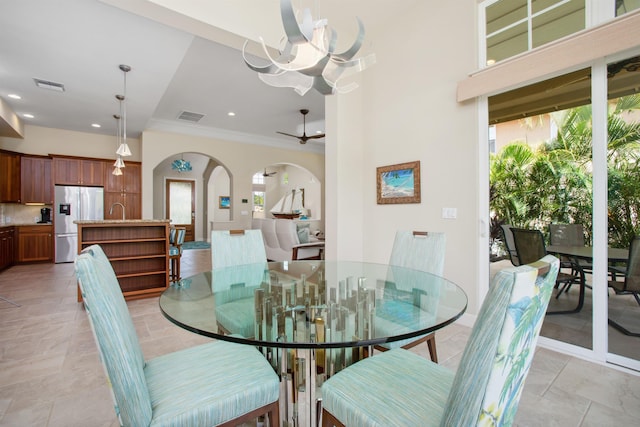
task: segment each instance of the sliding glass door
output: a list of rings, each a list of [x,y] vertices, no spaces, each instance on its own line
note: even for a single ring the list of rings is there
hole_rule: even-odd
[[[607,128],[608,140],[607,151],[608,243],[610,247],[628,250],[634,237],[640,235],[640,56],[630,56],[607,63],[607,73],[608,123]],[[640,369],[640,276],[640,271],[635,267],[636,263],[617,260],[610,260],[608,267],[609,272],[607,305],[608,339],[608,361]]]

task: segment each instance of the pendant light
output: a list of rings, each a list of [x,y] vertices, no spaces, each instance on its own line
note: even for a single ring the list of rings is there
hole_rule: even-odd
[[[124,77],[124,89],[121,101],[122,111],[121,110],[122,122],[122,140],[116,152],[119,156],[124,157],[131,156],[132,154],[128,146],[127,141],[127,134],[126,128],[127,124],[126,117],[127,119],[126,108],[126,78],[127,74],[131,69],[131,67],[127,65],[122,64],[118,67],[123,71]],[[115,96],[119,99],[118,96],[119,95]]]
[[[114,164],[114,169],[112,172],[113,175],[118,176],[122,175],[121,168],[125,167],[124,162],[119,154]],[[120,123],[121,115],[119,114],[112,115],[117,122],[116,130],[117,128],[117,135],[116,133],[117,138],[116,143],[117,147],[119,147],[121,143],[121,121]],[[121,95],[116,95],[116,97],[121,103],[119,96]],[[120,103],[120,112],[121,114],[122,107]]]

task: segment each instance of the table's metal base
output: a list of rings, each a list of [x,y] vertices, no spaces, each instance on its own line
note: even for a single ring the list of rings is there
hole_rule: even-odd
[[[275,348],[263,349],[263,353],[270,361],[280,376],[280,416],[283,427],[320,427],[322,402],[321,387],[326,379],[340,370],[368,355],[374,349],[361,348],[311,349],[289,349]]]

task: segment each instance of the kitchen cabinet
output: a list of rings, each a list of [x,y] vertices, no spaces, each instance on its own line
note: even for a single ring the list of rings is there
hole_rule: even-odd
[[[21,174],[20,170],[21,164],[20,154],[12,152],[0,150],[0,202],[11,203],[21,203],[21,193],[20,182]]]
[[[9,267],[15,263],[15,229],[12,225],[11,227],[0,227],[0,271],[8,267]]]
[[[104,219],[122,219],[122,207],[113,204],[120,203],[125,206],[124,210],[126,219],[141,219],[142,215],[141,186],[141,163],[125,161],[125,168],[122,169],[123,175],[116,176],[111,173],[113,169],[111,162],[106,162],[104,184],[105,182],[104,205]],[[113,207],[113,212],[109,213]]]
[[[153,220],[111,221],[77,221],[78,227],[78,251],[95,244],[99,244],[111,263],[125,298],[134,299],[157,296],[163,292],[169,285],[169,220]],[[78,302],[83,299],[78,291]]]
[[[21,204],[34,203],[53,204],[52,166],[52,158],[37,156],[22,155],[21,160]]]
[[[124,205],[125,219],[141,219],[141,194],[137,193],[104,192],[104,220],[123,220],[122,207],[115,204],[118,203]]]
[[[71,185],[94,186],[104,186],[104,179],[105,161],[98,159],[87,159],[67,157],[53,157],[53,173],[55,185]]]
[[[18,241],[17,263],[42,262],[53,262],[53,256],[54,252],[53,245],[53,229],[52,225],[35,225],[31,226],[17,226]]]

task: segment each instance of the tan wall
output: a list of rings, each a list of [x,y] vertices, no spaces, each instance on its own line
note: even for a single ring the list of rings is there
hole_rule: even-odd
[[[113,159],[117,158],[115,152],[117,148],[115,136],[111,136],[41,127],[25,125],[24,139],[0,137],[0,148],[28,154],[37,154],[41,155],[56,154]],[[128,138],[128,143],[133,155],[124,159],[134,161],[141,161],[140,141],[136,139]]]
[[[156,166],[169,157],[175,157],[182,152],[200,153],[212,157],[229,170],[232,184],[231,197],[233,201],[230,214],[232,219],[228,224],[228,228],[251,228],[252,175],[256,172],[273,163],[288,163],[298,165],[310,171],[320,182],[324,182],[324,155],[297,150],[290,150],[259,145],[228,141],[212,138],[161,131],[147,130],[142,135],[142,146],[143,218],[153,217],[154,195],[157,198],[161,191],[154,187],[154,178],[153,171]],[[243,199],[248,199],[248,204],[237,203]]]

